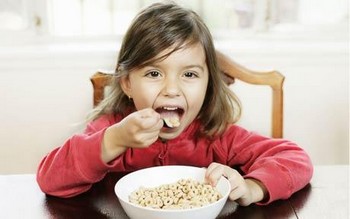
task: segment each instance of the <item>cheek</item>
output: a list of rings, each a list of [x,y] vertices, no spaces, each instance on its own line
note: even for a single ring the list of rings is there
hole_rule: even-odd
[[[132,95],[133,101],[137,110],[140,110],[146,108],[152,107],[154,102],[157,97],[158,93],[154,87],[152,86],[143,86],[137,85],[132,88]]]
[[[206,92],[206,86],[200,86],[196,87],[190,87],[193,89],[188,89],[186,97],[190,108],[197,113],[198,113],[204,101],[205,96]]]

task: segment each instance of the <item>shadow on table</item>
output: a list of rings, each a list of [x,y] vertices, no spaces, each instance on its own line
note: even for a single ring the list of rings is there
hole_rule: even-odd
[[[253,204],[247,207],[238,206],[236,210],[232,214],[224,216],[219,217],[218,219],[277,219],[298,218],[295,213],[295,209],[301,209],[305,203],[310,195],[311,189],[311,185],[309,184],[301,190],[292,195],[288,200],[282,200],[276,201],[270,204],[265,206],[257,205]]]
[[[46,201],[45,205],[47,212],[50,216],[50,218],[58,219],[59,218],[92,218],[96,219],[103,218],[111,218],[126,219],[128,218],[122,208],[114,192],[114,186],[117,181],[121,176],[117,174],[109,174],[100,182],[95,184],[89,191],[83,194],[70,198],[61,198],[50,196],[46,196]]]
[[[311,184],[306,185],[303,189],[296,193],[289,199],[295,211],[298,211],[303,208],[310,197],[311,196],[312,188]]]

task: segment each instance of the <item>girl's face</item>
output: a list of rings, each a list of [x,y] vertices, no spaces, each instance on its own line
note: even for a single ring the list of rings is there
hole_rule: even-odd
[[[122,86],[125,93],[132,98],[137,110],[148,108],[152,108],[160,114],[162,118],[180,119],[180,126],[173,128],[162,128],[159,136],[164,139],[171,139],[177,137],[197,116],[202,106],[205,97],[208,81],[208,69],[206,63],[204,50],[201,44],[194,44],[174,52],[164,59],[139,69],[129,72],[129,76],[121,80]],[[158,57],[162,56],[170,51],[171,48],[162,52]]]

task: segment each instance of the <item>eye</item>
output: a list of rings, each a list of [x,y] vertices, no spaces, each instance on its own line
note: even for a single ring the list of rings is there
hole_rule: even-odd
[[[195,73],[193,72],[192,72],[185,72],[184,75],[184,77],[189,78],[195,78],[199,76]]]
[[[157,71],[153,71],[155,70],[147,72],[145,76],[153,78],[156,78],[161,76],[161,73]]]

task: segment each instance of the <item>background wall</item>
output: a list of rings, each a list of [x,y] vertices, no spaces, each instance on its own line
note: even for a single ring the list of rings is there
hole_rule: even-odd
[[[98,69],[114,69],[118,46],[115,42],[105,43],[86,43],[70,44],[57,42],[53,44],[2,46],[0,50],[0,174],[27,173],[34,173],[42,157],[54,148],[62,144],[71,134],[83,131],[85,116],[92,107],[92,87],[88,78]],[[286,76],[285,87],[285,120],[284,137],[299,143],[310,155],[315,164],[341,164],[348,163],[349,145],[349,96],[348,92],[349,82],[348,40],[336,40],[332,38],[310,39],[291,37],[287,40],[261,38],[257,39],[241,38],[216,41],[217,47],[238,62],[250,68],[257,70],[277,69]],[[244,114],[240,123],[249,129],[258,131],[264,134],[269,134],[269,106],[266,102],[271,94],[266,87],[254,88],[259,94],[254,97],[250,88],[239,85],[240,89],[234,88],[243,100]]]

